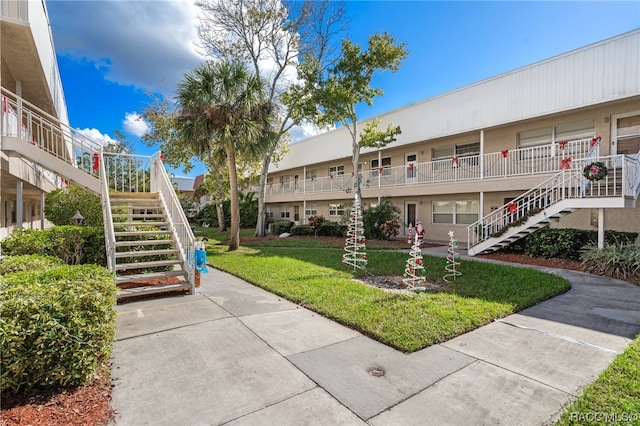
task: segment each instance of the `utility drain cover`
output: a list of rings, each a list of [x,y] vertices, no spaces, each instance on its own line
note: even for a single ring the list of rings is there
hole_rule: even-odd
[[[375,368],[368,370],[368,373],[373,376],[376,377],[381,377],[385,375],[385,371],[381,369]]]

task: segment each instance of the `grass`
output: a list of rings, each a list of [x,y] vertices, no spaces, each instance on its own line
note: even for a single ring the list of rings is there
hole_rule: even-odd
[[[568,290],[570,286],[567,280],[534,270],[470,261],[463,262],[463,275],[444,290],[414,294],[402,294],[389,292],[357,282],[341,261],[342,247],[325,247],[319,250],[305,242],[302,248],[243,246],[241,250],[229,253],[223,244],[224,236],[209,232],[208,263],[274,293],[346,325],[399,350],[410,352],[444,341]],[[387,252],[379,250],[368,252],[368,271],[375,275],[400,275],[404,269],[409,252]],[[429,282],[446,284],[442,281],[445,259],[425,256],[424,262]]]
[[[599,425],[604,423],[611,424],[640,424],[640,334],[624,352],[616,357],[613,362],[600,376],[595,382],[585,388],[582,395],[565,411],[557,425]]]

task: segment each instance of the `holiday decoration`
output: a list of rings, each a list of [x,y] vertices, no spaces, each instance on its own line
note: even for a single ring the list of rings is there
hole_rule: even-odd
[[[572,160],[571,157],[567,157],[560,160],[560,170],[567,169],[565,170],[570,170],[571,168],[571,164]]]
[[[606,166],[603,162],[593,162],[583,167],[583,176],[590,181],[598,181],[602,179],[608,175],[608,170]]]
[[[558,144],[561,150],[564,151],[568,142],[567,140],[563,141],[559,141]]]
[[[425,231],[423,226],[421,222],[419,220],[416,225],[416,235],[418,238],[418,243],[421,245],[424,241],[424,237]]]
[[[461,274],[460,270],[461,264],[457,259],[459,255],[456,251],[457,247],[457,243],[454,237],[454,232],[450,230],[448,234],[450,238],[447,251],[448,252],[446,260],[445,273],[443,279],[447,282],[455,281],[456,277],[460,276]]]
[[[601,137],[599,136],[594,138],[593,138],[591,142],[591,147],[593,147],[601,141]]]
[[[454,156],[452,159],[452,166],[454,167],[458,167],[458,163],[459,161],[457,156]]]
[[[402,282],[402,286],[414,291],[426,290],[425,283],[426,285],[426,271],[423,265],[423,260],[418,236],[416,233],[414,243],[410,252],[411,257],[407,260]]]
[[[505,158],[506,159],[508,155],[509,149],[506,149],[501,151],[503,158]]]
[[[344,253],[342,258],[342,262],[353,267],[354,272],[358,269],[365,270],[367,261],[366,256],[366,241],[364,236],[362,210],[357,194],[350,217],[350,221],[347,230],[347,237],[345,242]]]

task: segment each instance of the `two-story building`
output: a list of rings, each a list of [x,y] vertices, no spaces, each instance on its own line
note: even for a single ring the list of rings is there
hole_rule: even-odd
[[[67,111],[45,1],[15,1],[1,0],[0,5],[0,82],[2,89],[2,135],[19,135],[33,139],[40,138],[49,140],[48,150],[69,156],[69,147],[62,141],[54,141],[43,134],[37,135],[32,126],[33,121],[23,106],[36,110],[43,116],[52,117],[68,125]],[[18,227],[41,228],[46,226],[43,211],[45,194],[62,184],[61,178],[32,161],[14,154],[3,148],[0,153],[0,239],[5,237]]]
[[[403,232],[420,221],[426,229],[426,240],[447,241],[449,230],[454,230],[459,241],[467,241],[467,227],[561,172],[571,170],[578,175],[589,160],[602,159],[614,170],[624,157],[633,164],[640,149],[640,30],[635,30],[468,86],[391,111],[378,117],[383,127],[390,123],[401,126],[402,133],[395,142],[381,149],[362,149],[359,166],[364,208],[376,205],[382,197],[388,197],[400,209]],[[270,170],[266,191],[267,215],[277,220],[289,220],[304,223],[310,215],[322,215],[331,221],[340,221],[344,212],[353,202],[353,171],[350,136],[345,128],[339,128],[290,145],[288,155]],[[631,166],[615,178],[630,181],[622,202],[602,199],[600,203],[583,203],[551,226],[589,228],[604,223],[604,228],[626,231],[640,231],[640,212],[636,204],[639,177],[637,167]],[[585,182],[583,195],[590,182]]]

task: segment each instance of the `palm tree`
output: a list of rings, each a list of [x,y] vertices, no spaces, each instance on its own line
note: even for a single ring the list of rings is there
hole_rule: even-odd
[[[178,86],[177,99],[180,110],[178,122],[178,131],[182,140],[191,146],[200,158],[210,158],[213,153],[223,153],[226,157],[229,174],[231,210],[231,222],[229,251],[237,250],[239,243],[239,223],[240,219],[236,157],[254,158],[264,152],[266,144],[271,136],[264,133],[264,129],[268,128],[274,114],[274,105],[266,98],[263,81],[258,76],[251,73],[242,63],[226,61],[218,62],[206,62],[186,74]]]

